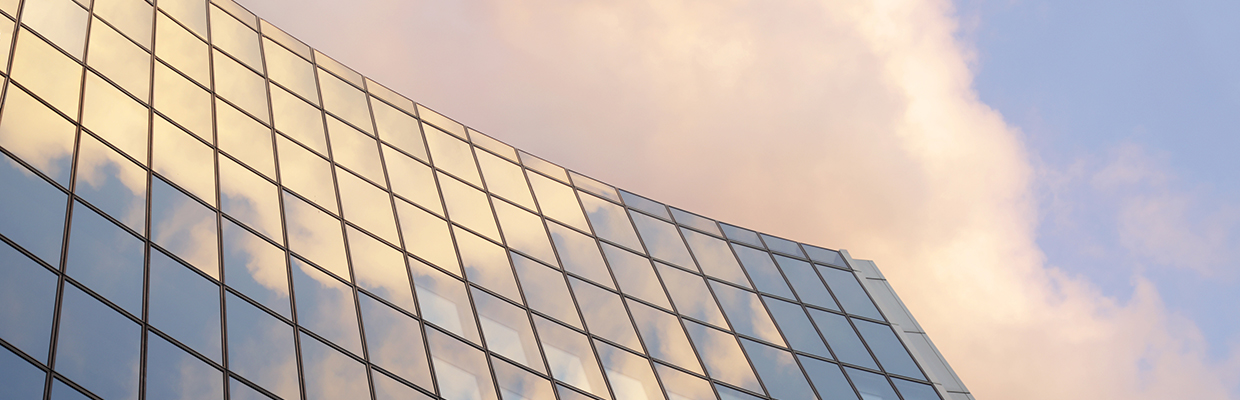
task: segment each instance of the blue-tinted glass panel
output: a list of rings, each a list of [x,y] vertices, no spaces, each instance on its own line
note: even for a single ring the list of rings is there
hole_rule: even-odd
[[[685,324],[695,347],[702,358],[710,377],[756,392],[762,392],[761,387],[741,349],[733,335],[699,324],[687,321]]]
[[[932,386],[925,384],[913,382],[901,379],[892,379],[893,383],[904,400],[940,400],[940,398]]]
[[[766,245],[771,251],[800,258],[805,258],[804,254],[800,249],[797,243],[785,239],[763,234],[761,236]]]
[[[843,267],[847,267],[847,265],[838,252],[813,246],[805,245],[803,247],[813,261]]]
[[[896,400],[898,398],[892,386],[884,376],[877,374],[853,368],[845,368],[854,385],[861,394],[862,400]]]
[[[355,354],[362,354],[357,315],[352,288],[339,280],[295,258],[289,258],[292,266],[296,308],[299,325],[308,329]]]
[[[610,397],[603,379],[602,374],[589,342],[585,336],[541,317],[534,317],[535,323],[552,376],[557,380],[606,399]]]
[[[671,217],[667,210],[667,207],[662,204],[628,192],[623,190],[619,190],[621,197],[626,205],[632,208],[666,219],[670,219]]]
[[[659,273],[668,288],[676,288],[668,291],[679,314],[721,327],[727,327],[727,324],[718,306],[715,302],[703,278],[661,263],[657,263]]]
[[[426,264],[414,259],[409,260],[416,288],[416,294],[423,319],[427,322],[434,324],[447,331],[460,336],[472,342],[479,343],[478,329],[476,325],[464,283]]]
[[[705,380],[655,362],[656,370],[671,400],[715,400],[717,399],[710,383]]]
[[[635,331],[627,316],[626,310],[620,296],[578,279],[571,278],[573,291],[583,312],[588,330],[593,334],[623,345],[640,351],[641,347]]]
[[[715,383],[714,386],[718,392],[721,400],[759,400],[759,397],[728,387]]]
[[[911,356],[894,333],[890,326],[854,319],[853,322],[883,368],[886,372],[921,379],[926,379],[913,360]]]
[[[230,294],[227,298],[227,325],[229,370],[261,386],[271,392],[285,399],[295,399],[300,397],[300,390],[292,327],[243,300]]]
[[[801,362],[817,391],[823,400],[859,400],[843,373],[839,365],[832,363],[812,358],[797,356]]]
[[[878,320],[884,319],[853,273],[829,267],[819,266],[819,270],[837,299],[845,311],[851,314],[858,315]]]
[[[842,362],[877,369],[877,365],[849,323],[846,317],[839,315],[818,310],[810,309],[811,316],[838,360]]]
[[[693,260],[688,251],[675,226],[669,223],[638,213],[631,213],[637,228],[651,256],[669,263],[686,268],[693,268]]]
[[[747,229],[742,228],[723,223],[721,223],[722,229],[728,239],[739,242],[749,244],[754,246],[763,247],[763,245],[756,232],[751,231]]]
[[[675,315],[661,311],[641,303],[629,301],[627,303],[638,330],[648,351],[652,357],[675,364],[681,367],[699,373],[703,372],[685,333],[678,319]]]
[[[793,356],[790,352],[745,339],[741,339],[745,348],[764,384],[773,398],[782,399],[814,399],[815,395]]]
[[[45,372],[6,349],[0,348],[0,398],[11,399],[41,399],[44,387]]]
[[[582,328],[581,322],[564,278],[561,272],[514,253],[512,257],[529,307],[533,310],[550,316],[578,328]]]
[[[605,239],[637,251],[642,249],[641,244],[625,211],[622,207],[585,193],[579,193],[583,207],[596,235],[600,238]]]
[[[527,400],[550,399],[554,398],[553,388],[548,380],[513,365],[505,361],[492,357],[491,361],[498,383],[501,400]]]
[[[675,219],[679,224],[697,229],[718,236],[722,235],[719,231],[714,221],[673,207],[671,207],[671,212]]]
[[[554,385],[556,393],[561,400],[594,400],[594,397],[590,397],[582,393],[567,386],[558,383]]]
[[[224,376],[222,372],[200,360],[155,334],[148,333],[145,398],[152,399],[187,400],[222,400],[224,395]]]
[[[397,375],[406,380],[429,390],[433,388],[428,363],[421,332],[417,321],[410,317],[368,296],[360,296],[359,300],[361,309],[366,340],[371,362],[380,367]]]
[[[147,177],[144,169],[89,135],[82,135],[79,147],[75,190],[76,194],[134,231],[141,233],[145,231],[145,209]]]
[[[215,279],[219,277],[216,213],[187,195],[174,188],[160,179],[152,179],[151,237],[154,242]]]
[[[471,288],[472,295],[481,327],[485,337],[487,347],[490,351],[538,371],[545,372],[542,361],[542,356],[532,330],[529,318],[524,309],[520,308],[502,300],[495,296],[475,288]]]
[[[671,305],[655,272],[651,261],[644,257],[612,245],[604,243],[602,247],[622,292],[626,294],[671,310]]]
[[[553,241],[562,263],[567,271],[610,288],[615,287],[594,239],[554,223],[549,223],[548,225]]]
[[[660,400],[665,399],[651,368],[649,360],[604,342],[595,340],[595,345],[608,380],[617,399],[649,400]]]
[[[141,329],[138,325],[74,286],[66,284],[63,296],[55,363],[57,371],[92,392],[106,399],[138,399]]]
[[[11,159],[6,155],[0,153],[0,187],[6,188],[0,192],[0,220],[0,233],[51,265],[59,266],[67,199],[67,195]]]
[[[416,390],[379,371],[373,371],[372,375],[376,400],[434,400],[429,396]]]
[[[89,397],[64,383],[59,379],[55,379],[49,394],[51,400],[94,400]]]
[[[78,202],[74,208],[74,216],[71,228],[66,270],[68,275],[133,315],[141,315],[144,253],[144,242]]]
[[[428,329],[427,333],[431,356],[441,397],[450,400],[497,400],[496,391],[492,382],[486,356],[480,351],[456,339],[432,329]]]
[[[287,318],[291,318],[288,276],[285,252],[257,235],[225,219],[223,233],[225,281],[226,285]]]
[[[776,322],[787,339],[792,349],[831,359],[830,354],[801,305],[772,298],[766,297],[765,302]]]
[[[364,399],[371,398],[365,365],[308,335],[301,333],[300,341],[307,400]]]
[[[4,305],[0,310],[0,338],[38,360],[45,361],[47,356],[55,303],[57,276],[6,244],[0,242],[0,304]]]
[[[612,201],[618,203],[622,202],[616,191],[611,186],[575,172],[569,171],[572,183],[578,188],[585,191]]]
[[[811,265],[807,262],[779,255],[775,255],[776,260],[802,302],[838,311],[835,302]]]
[[[535,214],[521,209],[501,200],[492,200],[503,232],[506,243],[511,249],[519,251],[546,263],[553,264],[557,263],[553,248],[543,224],[543,220]]]
[[[784,342],[770,317],[756,294],[732,286],[711,281],[711,286],[734,329],[738,333],[761,339],[778,345],[785,346]]]
[[[229,378],[229,390],[230,400],[269,400],[272,398],[267,395],[258,391],[254,388],[243,383],[235,378]]]
[[[691,248],[703,273],[707,275],[749,288],[750,284],[736,258],[725,241],[708,236],[691,230],[681,229],[687,242]]]
[[[220,294],[218,285],[210,281],[183,265],[175,261],[156,249],[152,249],[150,265],[150,298],[148,316],[151,325],[203,355],[217,362],[221,362],[222,349],[221,338]]]
[[[737,256],[759,290],[763,292],[772,294],[786,298],[794,298],[787,284],[772,260],[769,253],[749,247],[733,244]]]

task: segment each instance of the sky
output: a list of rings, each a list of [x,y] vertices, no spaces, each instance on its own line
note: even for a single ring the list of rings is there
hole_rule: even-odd
[[[675,0],[612,2],[585,0],[473,1],[411,0],[240,0],[241,4],[328,55],[404,95],[503,141],[597,179],[716,219],[799,241],[848,250],[855,258],[874,260],[977,399],[1240,399],[1240,202],[1239,161],[1231,155],[1240,139],[1240,3],[1216,2],[856,0],[817,1]]]

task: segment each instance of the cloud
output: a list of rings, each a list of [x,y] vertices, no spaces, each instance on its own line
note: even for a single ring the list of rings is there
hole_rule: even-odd
[[[1237,382],[1236,365],[1208,362],[1204,341],[1192,322],[1167,310],[1153,285],[1131,271],[1134,295],[1122,302],[1103,294],[1086,279],[1048,264],[1035,239],[1039,220],[1035,172],[1021,134],[981,101],[972,87],[972,48],[956,39],[957,25],[950,2],[938,0],[756,2],[742,0],[621,2],[540,0],[523,2],[359,2],[355,12],[319,13],[314,7],[340,8],[318,0],[290,14],[295,2],[264,2],[258,11],[316,47],[393,88],[497,138],[601,180],[720,220],[811,243],[846,248],[857,257],[874,259],[970,389],[981,399],[1096,399],[1227,398]]]

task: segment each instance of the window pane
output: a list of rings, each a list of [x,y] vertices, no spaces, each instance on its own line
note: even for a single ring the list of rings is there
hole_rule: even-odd
[[[564,168],[546,161],[542,159],[524,152],[519,153],[522,164],[531,169],[547,175],[562,182],[567,182],[569,178]]]
[[[655,273],[650,260],[644,257],[612,245],[604,243],[602,247],[616,279],[622,292],[629,295],[671,310],[671,305]]]
[[[417,391],[379,371],[371,372],[374,383],[375,399],[378,400],[434,400],[430,397],[422,392]],[[432,386],[425,386],[429,388]],[[427,379],[430,379],[428,375]]]
[[[87,11],[71,0],[45,0],[27,2],[22,10],[22,23],[29,26],[70,54],[77,58],[81,58],[85,41],[87,25]]]
[[[749,288],[749,283],[735,257],[729,249],[726,242],[706,235],[682,228],[681,229],[699,264],[704,274]]]
[[[786,346],[760,300],[754,293],[716,282],[711,281],[711,285],[734,330],[738,333],[765,340],[782,346]]]
[[[543,214],[548,217],[578,229],[588,231],[589,229],[573,190],[567,186],[537,174],[529,174],[528,176],[539,205]]]
[[[0,204],[5,204],[0,209],[0,233],[15,242],[46,262],[55,265],[59,264],[64,229],[67,195],[3,154],[0,154],[0,186],[7,189],[0,192]]]
[[[836,364],[812,358],[798,356],[798,357],[818,392],[824,400],[858,400],[857,396],[838,365]]]
[[[156,34],[156,46],[155,53],[157,57],[201,84],[209,85],[209,48],[207,44],[182,27],[161,12],[157,15]]]
[[[270,129],[261,124],[230,105],[216,100],[216,117],[218,140],[218,148],[268,177],[275,177],[275,166]]]
[[[375,123],[378,129],[379,137],[384,141],[393,145],[398,148],[423,161],[427,161],[427,153],[419,127],[418,121],[411,116],[377,99],[371,99],[374,112]]]
[[[223,400],[223,388],[224,376],[222,372],[214,368],[155,334],[148,332],[146,377],[145,382],[145,397],[152,399],[188,400]]]
[[[221,210],[277,242],[283,242],[283,233],[280,219],[279,192],[275,185],[229,158],[221,157],[219,161]]]
[[[78,96],[80,92],[81,66],[29,32],[22,30],[19,34],[15,51],[11,77],[26,88],[66,115],[75,115],[78,108]]]
[[[892,379],[901,396],[906,400],[939,400],[940,398],[933,387],[925,384],[908,381],[901,379]]]
[[[792,349],[831,359],[830,354],[805,312],[800,305],[768,297],[764,297],[765,302],[776,322],[787,339]]]
[[[836,304],[811,265],[807,262],[777,255],[776,260],[798,295],[802,302],[838,311]]]
[[[227,323],[229,370],[247,379],[286,399],[300,398],[298,374],[293,337],[294,331],[291,327],[248,303],[232,295],[228,295],[227,304]]]
[[[418,115],[424,120],[460,138],[466,138],[465,128],[460,124],[434,111],[420,105],[417,105],[418,111]]]
[[[287,318],[291,318],[290,309],[286,256],[284,251],[232,222],[225,219],[223,231],[225,282],[228,286]]]
[[[230,58],[216,51],[213,58],[214,74],[214,89],[217,94],[264,123],[269,123],[267,101],[266,84],[263,78]]]
[[[447,222],[423,210],[402,201],[397,203],[403,237],[408,252],[456,275],[461,277],[460,266],[452,240]]]
[[[285,187],[310,200],[316,204],[333,212],[337,212],[337,201],[335,189],[332,184],[333,179],[331,165],[328,161],[280,135],[277,140],[279,154],[281,184]]]
[[[461,260],[468,280],[518,302],[521,298],[505,251],[502,247],[466,231],[453,227],[453,232],[460,250]]]
[[[0,395],[14,399],[43,399],[44,381],[46,373],[6,349],[0,349],[0,371],[4,371],[0,376]]]
[[[660,364],[656,363],[656,370],[671,400],[716,400],[716,397],[709,383],[702,379]]]
[[[561,272],[519,255],[512,256],[529,307],[580,329],[582,325],[573,301]]]
[[[538,371],[545,372],[540,351],[525,310],[513,305],[485,292],[472,288],[472,294],[488,350]]]
[[[763,234],[762,237],[763,241],[770,250],[780,253],[800,258],[805,258],[804,254],[797,243],[784,239]]]
[[[310,102],[317,104],[318,100],[318,94],[313,66],[309,62],[294,54],[290,51],[268,39],[264,39],[263,48],[268,75],[272,81],[276,82]]]
[[[847,268],[847,265],[838,252],[807,245],[804,247],[813,261]]]
[[[882,316],[853,273],[829,267],[819,266],[819,270],[830,288],[846,312],[878,320],[883,320]]]
[[[152,8],[150,4],[144,1],[136,0],[96,0],[92,8],[95,15],[101,17],[117,28],[127,36],[144,46],[149,48],[152,28]],[[92,29],[99,26],[95,24]],[[95,43],[93,38],[90,43]]]
[[[156,109],[171,120],[208,142],[213,141],[212,127],[211,100],[210,94],[184,77],[158,63],[155,70],[153,102]]]
[[[102,74],[142,101],[148,101],[151,72],[150,54],[124,37],[120,34],[96,19],[92,25],[88,61],[89,65]],[[147,33],[140,42],[149,42],[149,21]],[[123,0],[127,2],[140,2],[136,0]]]
[[[350,226],[346,229],[355,282],[360,287],[410,312],[415,312],[413,295],[403,255],[400,251]]]
[[[3,111],[0,121],[0,145],[18,157],[63,186],[68,188],[76,127],[23,91],[11,85],[5,95]],[[12,168],[24,170],[15,163],[9,162]],[[23,175],[33,176],[25,171]]]
[[[606,375],[616,398],[620,399],[645,400],[665,399],[648,360],[606,343],[595,340],[595,344]]]
[[[370,399],[370,392],[364,365],[340,352],[301,332],[300,341],[306,389],[306,400],[362,399]]]
[[[742,339],[745,348],[756,369],[773,398],[787,398],[812,399],[816,397],[800,368],[790,352],[782,350],[750,340]]]
[[[741,245],[733,244],[732,246],[741,262],[759,291],[791,299],[795,298],[780,272],[776,267],[768,252]]]
[[[497,400],[496,392],[492,382],[486,356],[480,351],[433,329],[428,329],[427,333],[432,361],[439,386],[440,397],[450,400]]]
[[[702,370],[685,333],[676,316],[636,302],[627,303],[646,347],[652,357],[672,363],[700,374]]]
[[[291,258],[293,280],[298,325],[308,329],[355,354],[361,354],[361,342],[353,293],[351,287],[331,276],[295,258]]]
[[[421,332],[417,321],[398,311],[367,296],[359,296],[366,340],[371,362],[378,366],[428,390],[432,390],[431,377]],[[379,389],[378,378],[383,374],[373,373],[376,380],[376,389]]]
[[[627,206],[666,219],[670,219],[667,209],[664,205],[620,189],[620,194]]]
[[[434,324],[447,331],[477,343],[479,338],[477,328],[466,291],[464,283],[425,264],[411,259],[410,262],[416,288],[416,292],[423,319],[427,322]]]
[[[898,398],[891,385],[884,376],[877,374],[853,368],[845,368],[849,376],[864,400],[894,400]]]
[[[227,52],[252,68],[262,71],[262,66],[259,48],[259,38],[257,33],[239,21],[215,7],[210,7],[211,40],[214,45]]]
[[[273,86],[271,90],[272,111],[275,128],[280,132],[285,134],[322,155],[327,155],[327,147],[323,116],[321,111],[308,103],[295,97],[283,89]]]
[[[152,249],[150,267],[150,297],[148,316],[151,325],[194,350],[216,362],[221,362],[222,349],[221,336],[220,290],[218,285],[206,279],[157,250]]]
[[[760,240],[756,232],[726,224],[720,224],[728,239],[748,244],[759,247],[764,247]]]
[[[51,400],[90,400],[92,399],[73,388],[64,383],[61,379],[54,379],[49,395]]]
[[[699,354],[702,358],[710,375],[714,378],[756,392],[761,392],[762,390],[734,336],[693,322],[686,322],[686,327]]]
[[[679,224],[697,229],[701,231],[716,235],[721,235],[715,222],[711,220],[671,207],[671,212],[675,219]]]
[[[828,344],[833,351],[837,359],[843,362],[875,369],[879,367],[873,360],[866,348],[844,316],[817,310],[810,308],[810,314],[820,331],[826,339]]]
[[[482,184],[470,145],[463,141],[448,135],[441,131],[432,127],[424,125],[426,138],[434,166],[474,185],[481,186]]]
[[[148,116],[149,112],[146,107],[133,100],[115,87],[90,73],[87,80],[82,119],[85,128],[98,135],[127,154],[144,164],[146,161]]]
[[[890,326],[875,323],[861,320],[853,319],[854,324],[883,368],[886,372],[925,380],[925,376],[920,370],[908,352],[897,337]]]
[[[632,349],[641,350],[641,346],[632,324],[628,318],[626,310],[620,296],[575,278],[570,278],[571,286],[581,308],[589,311],[583,312],[588,330],[593,334],[623,345]]]
[[[237,378],[228,378],[229,394],[231,400],[271,400],[272,398],[252,387],[236,379]]]
[[[513,147],[503,143],[491,137],[471,129],[468,133],[470,140],[476,146],[490,151],[502,157],[514,162],[518,162],[518,156],[516,151]]]
[[[587,338],[583,335],[540,317],[535,317],[535,323],[553,378],[606,399],[611,398],[602,377],[602,373],[591,348]]]
[[[492,193],[532,210],[536,209],[534,201],[522,170],[519,166],[489,153],[480,151],[476,152],[479,164],[487,185],[487,189]]]
[[[658,262],[658,271],[667,287],[676,289],[668,291],[678,312],[682,315],[721,327],[727,327],[724,317],[714,300],[703,278]]]
[[[399,243],[395,218],[389,193],[382,189],[371,184],[344,170],[337,170],[336,176],[340,191],[344,218],[392,243]]]
[[[156,117],[154,123],[152,161],[154,171],[206,202],[214,204],[216,199],[214,150],[191,135],[174,126],[162,117]]]
[[[374,138],[346,125],[335,118],[328,118],[328,129],[330,140],[333,160],[337,163],[346,167],[373,182],[385,182],[381,163],[379,157],[378,145]]]
[[[673,225],[639,213],[630,213],[645,244],[652,257],[692,270],[694,263],[684,242]]]
[[[501,238],[486,194],[455,179],[441,174],[437,174],[450,220],[497,241]]]
[[[341,277],[349,277],[340,221],[303,201],[285,192],[284,198],[286,225],[290,250],[304,256],[314,263]]]
[[[159,8],[163,10],[186,26],[200,36],[205,38],[207,33],[206,12],[206,5],[199,1],[191,0],[164,0],[159,3]]]
[[[606,239],[640,252],[642,248],[630,221],[623,208],[588,194],[581,193],[580,197],[584,208],[594,230],[599,238]]]
[[[151,236],[154,242],[213,278],[218,278],[218,247],[216,213],[159,179],[154,179],[152,187]]]
[[[57,276],[6,244],[0,243],[0,303],[5,305],[0,311],[0,338],[24,352],[28,355],[42,361],[46,360],[52,325],[57,281]],[[0,383],[7,378],[6,374],[0,374]],[[0,358],[6,357],[7,351],[0,351]],[[14,371],[5,367],[4,371]]]
[[[497,379],[502,400],[527,400],[554,399],[553,388],[548,380],[521,369],[503,360],[492,358],[492,364]]]
[[[142,294],[144,267],[144,242],[78,202],[74,207],[65,271],[68,275],[136,317],[142,314]]]
[[[108,399],[138,399],[138,394],[141,329],[138,325],[74,286],[65,284],[59,325],[56,358],[56,370],[95,394]]]
[[[443,208],[432,170],[429,166],[425,165],[406,155],[395,150],[388,146],[383,146],[384,161],[386,165],[392,192],[422,207],[441,215],[443,214]]]
[[[146,196],[147,175],[144,169],[89,135],[82,135],[78,153],[76,194],[135,231],[145,233]]]
[[[492,200],[508,246],[513,249],[522,252],[548,264],[556,264],[556,258],[541,218],[537,215],[521,209],[501,200]]]
[[[548,224],[555,247],[560,255],[561,261],[567,271],[614,289],[610,275],[598,249],[598,245],[593,238],[556,224]]]
[[[621,200],[615,189],[606,184],[585,176],[569,171],[573,185],[580,189],[619,204]]]
[[[318,73],[320,87],[324,108],[329,112],[370,135],[372,131],[369,109],[366,96],[362,91],[327,73],[320,69]]]

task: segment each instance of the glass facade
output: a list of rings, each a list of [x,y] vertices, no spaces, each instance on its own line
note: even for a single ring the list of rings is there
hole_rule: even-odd
[[[0,76],[0,348],[0,399],[367,399],[528,400],[937,399],[944,393],[869,291],[865,276],[841,253],[727,225],[623,191],[508,146],[386,89],[289,36],[229,0],[0,0]]]

